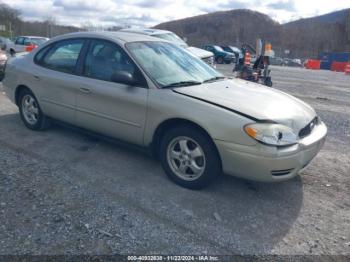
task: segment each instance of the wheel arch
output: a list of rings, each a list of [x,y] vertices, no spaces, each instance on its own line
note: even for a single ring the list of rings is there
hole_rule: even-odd
[[[212,137],[210,135],[207,130],[200,125],[190,120],[189,120],[182,118],[173,118],[165,120],[158,125],[153,134],[152,140],[151,147],[152,154],[158,158],[159,157],[160,143],[162,138],[166,131],[178,126],[190,126],[197,129],[208,137],[214,146],[219,157],[221,163],[221,157]]]
[[[19,103],[19,96],[22,91],[26,89],[32,92],[30,88],[28,86],[24,85],[18,85],[15,90],[15,103],[18,107]]]

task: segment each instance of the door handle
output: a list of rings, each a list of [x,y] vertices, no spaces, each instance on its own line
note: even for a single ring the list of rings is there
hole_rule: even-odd
[[[82,93],[89,94],[91,93],[90,89],[86,88],[81,88],[79,89]]]
[[[33,75],[34,79],[39,81],[40,79],[40,77],[36,75]]]

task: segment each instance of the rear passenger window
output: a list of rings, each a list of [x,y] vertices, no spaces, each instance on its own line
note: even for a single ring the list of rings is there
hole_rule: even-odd
[[[74,40],[70,40],[62,41],[56,44],[53,48],[49,50],[41,60],[41,65],[50,69],[71,74],[74,73],[78,58],[84,42],[84,40],[78,39]]]
[[[47,51],[49,49],[53,46],[50,45],[49,46],[45,46],[47,47],[41,49],[35,56],[34,59],[35,63],[40,64],[41,64],[41,60]]]

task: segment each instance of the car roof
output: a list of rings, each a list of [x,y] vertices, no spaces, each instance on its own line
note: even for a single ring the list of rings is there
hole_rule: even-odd
[[[128,28],[126,29],[122,29],[118,31],[122,32],[126,32],[142,34],[147,35],[154,35],[158,34],[171,33],[173,34],[173,32],[165,30],[156,29],[144,28]]]
[[[45,39],[49,39],[47,37],[35,36],[17,36],[18,39],[19,37],[26,38],[36,38]]]
[[[50,42],[62,39],[75,38],[101,38],[113,40],[118,42],[122,42],[124,43],[128,42],[149,41],[161,41],[168,42],[165,40],[157,39],[153,37],[146,35],[127,32],[113,31],[97,31],[95,32],[78,32],[66,34],[53,38],[52,38]]]

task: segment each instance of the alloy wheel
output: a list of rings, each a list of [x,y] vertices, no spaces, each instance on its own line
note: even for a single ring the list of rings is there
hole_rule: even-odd
[[[39,115],[39,108],[36,102],[36,101],[31,95],[27,94],[22,98],[22,112],[25,119],[30,125],[34,125],[37,123]]]
[[[167,148],[167,160],[170,167],[175,174],[180,178],[187,181],[192,181],[198,179],[203,173],[205,169],[206,165],[206,159],[203,150],[199,144],[195,141],[189,137],[181,136],[173,139],[169,144]]]

